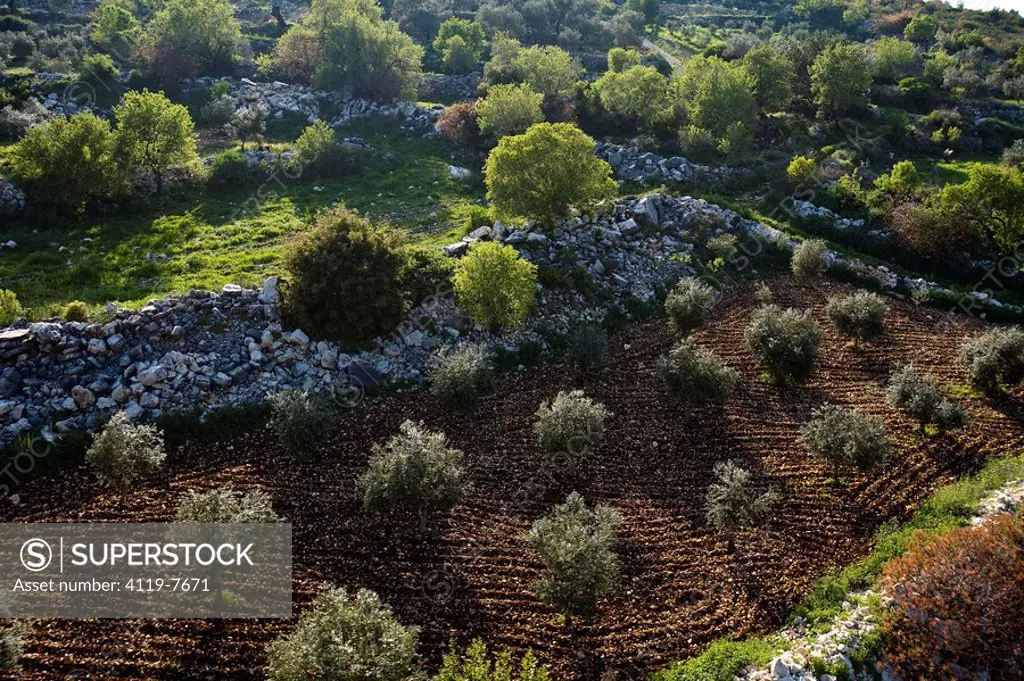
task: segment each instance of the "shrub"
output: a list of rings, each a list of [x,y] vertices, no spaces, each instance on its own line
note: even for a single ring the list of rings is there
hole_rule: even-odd
[[[992,518],[977,528],[962,528],[937,537],[919,536],[910,551],[888,564],[883,572],[883,583],[894,602],[883,623],[885,649],[882,661],[902,678],[974,678],[1015,679],[1021,676],[1020,642],[1024,639],[1024,619],[1020,615],[1020,605],[1024,600],[1024,530],[1020,518],[1004,514]]]
[[[359,153],[355,149],[347,147],[336,139],[336,134],[324,121],[318,120],[306,128],[296,141],[294,148],[300,171],[316,179],[334,179],[352,174],[359,168]]]
[[[453,280],[458,304],[478,323],[491,330],[517,327],[523,324],[532,310],[536,296],[537,266],[521,258],[516,248],[493,242],[481,242],[473,245],[467,254],[457,264]]]
[[[806,156],[796,156],[790,162],[787,168],[787,174],[790,184],[795,188],[799,188],[808,183],[817,172],[817,167],[813,159]]]
[[[543,94],[535,92],[525,84],[516,85],[496,85],[490,88],[486,97],[477,101],[476,106],[477,121],[481,133],[497,139],[526,132],[531,126],[544,120],[542,105],[544,98]]]
[[[567,350],[567,363],[571,372],[577,376],[587,375],[605,366],[607,357],[608,345],[608,337],[606,332],[598,326],[585,324],[576,328],[568,337]]]
[[[921,257],[942,263],[955,263],[964,261],[968,254],[973,252],[982,239],[982,232],[976,222],[969,219],[961,208],[937,206],[931,202],[921,203],[911,200],[892,202],[888,209],[888,222],[895,232],[899,241]]]
[[[5,326],[23,315],[23,309],[21,304],[14,292],[7,289],[0,289],[0,326]]]
[[[232,189],[254,184],[264,179],[266,172],[257,165],[251,164],[247,158],[237,149],[222,152],[216,156],[212,164],[208,181],[211,186],[218,189]]]
[[[284,309],[287,317],[294,320],[304,329],[325,337],[338,338],[354,346],[391,332],[403,318],[407,308],[403,277],[407,261],[403,233],[388,226],[374,224],[343,207],[336,207],[317,215],[311,229],[303,233],[286,248],[283,259],[290,286],[285,290]]]
[[[1019,168],[1024,168],[1024,139],[1018,139],[1003,151],[1001,160],[1004,165]]]
[[[529,544],[538,552],[545,567],[545,575],[536,586],[538,596],[568,614],[590,615],[596,611],[597,601],[611,592],[619,576],[619,561],[613,550],[621,520],[620,514],[614,508],[598,505],[592,510],[588,509],[581,495],[573,491],[564,503],[555,507],[550,514],[536,521],[527,537]]]
[[[115,103],[121,95],[120,74],[112,59],[106,54],[89,54],[84,57],[78,77],[91,89],[91,95],[96,102],[104,104]]]
[[[491,390],[494,376],[493,356],[484,346],[468,344],[464,344],[454,351],[444,354],[431,370],[429,374],[432,392],[444,405],[455,408],[467,408],[472,406],[479,397]]]
[[[734,234],[723,233],[708,240],[706,247],[709,253],[714,257],[726,263],[732,261],[739,251],[739,241]]]
[[[76,300],[68,303],[65,307],[62,313],[62,317],[68,321],[83,322],[87,322],[89,318],[89,306],[86,302]]]
[[[794,249],[791,262],[792,271],[799,279],[812,280],[820,278],[828,268],[828,263],[826,257],[826,245],[824,241],[816,239],[811,239],[802,242]]]
[[[307,391],[291,390],[277,393],[270,397],[271,414],[270,426],[277,434],[283,448],[292,452],[301,458],[308,457],[315,453],[326,435],[332,416],[332,412],[325,398]]]
[[[572,456],[585,455],[600,445],[604,432],[604,421],[610,414],[603,405],[585,396],[584,391],[576,390],[568,393],[560,391],[552,403],[543,402],[536,413],[537,420],[534,425],[534,431],[539,447],[544,451],[550,453],[567,453]]]
[[[357,483],[363,497],[364,507],[372,510],[407,509],[417,512],[423,529],[430,514],[449,512],[464,496],[467,485],[462,451],[448,447],[445,434],[425,429],[423,424],[406,421],[401,424],[399,434],[392,437],[384,444],[374,444],[368,467]]]
[[[711,350],[699,346],[691,339],[685,339],[672,348],[667,354],[659,359],[658,372],[669,394],[675,399],[692,404],[725,403],[734,391],[739,379],[739,372],[726,364]]]
[[[163,465],[166,458],[162,434],[153,426],[134,424],[129,421],[123,412],[119,412],[110,419],[88,449],[85,457],[87,462],[96,469],[97,475],[104,484],[123,489],[133,482],[151,474]]]
[[[343,589],[335,588],[319,594],[308,609],[302,614],[294,631],[275,640],[268,648],[269,678],[273,681],[402,681],[413,673],[418,631],[416,627],[403,627],[375,592],[363,589],[350,597]]]
[[[482,140],[475,103],[469,102],[461,102],[447,107],[436,123],[436,129],[441,137],[455,144],[471,148],[477,147],[482,144]]]
[[[883,425],[878,419],[841,406],[827,404],[812,411],[812,419],[801,428],[800,440],[810,452],[824,459],[836,471],[853,465],[862,471],[869,471],[891,454],[891,441],[886,437]]]
[[[236,107],[233,99],[228,96],[221,96],[204,105],[200,110],[199,115],[199,119],[207,125],[217,127],[223,126],[229,124],[234,117],[236,111]]]
[[[760,522],[765,512],[780,499],[774,491],[759,492],[751,472],[732,461],[717,463],[714,469],[715,481],[709,486],[706,502],[707,519],[717,530],[726,534],[729,550],[732,551],[735,533],[742,528],[755,525]]]
[[[960,361],[968,370],[972,386],[989,394],[995,394],[1002,388],[1006,388],[1016,385],[1024,376],[1024,330],[1018,327],[991,330],[966,343],[960,347],[958,354]]]
[[[887,397],[890,404],[906,409],[918,422],[922,430],[929,424],[934,424],[943,430],[965,426],[967,422],[967,415],[960,407],[945,397],[935,383],[920,376],[912,365],[907,365],[894,372],[890,379],[887,390]]]
[[[841,336],[852,339],[856,342],[867,341],[880,337],[884,331],[887,306],[883,299],[877,294],[865,291],[858,291],[851,295],[831,298],[826,307],[826,312]]]
[[[460,656],[453,645],[449,653],[445,655],[440,669],[433,681],[551,681],[546,666],[539,664],[532,651],[527,650],[518,666],[513,664],[509,654],[505,652],[499,654],[493,663],[490,658],[485,643],[479,637],[471,643],[464,655]]]
[[[599,201],[613,196],[618,187],[611,177],[611,165],[593,155],[597,143],[573,125],[562,123],[538,123],[523,134],[503,137],[488,157],[485,166],[485,180],[488,190],[488,198],[500,214],[511,216],[537,217],[552,225],[573,206],[587,212]]]
[[[702,325],[716,299],[716,292],[709,284],[694,278],[685,278],[680,280],[666,298],[665,309],[675,330],[680,333],[685,334],[697,328]]]
[[[817,362],[820,333],[818,326],[808,311],[784,310],[774,305],[767,305],[756,310],[745,331],[745,341],[755,357],[767,370],[769,375],[778,383],[802,382],[812,373]]]
[[[224,524],[245,523],[279,523],[282,519],[274,512],[270,496],[265,491],[257,490],[238,495],[229,487],[221,487],[207,492],[189,491],[180,502],[176,511],[175,522],[182,523],[220,523]]]

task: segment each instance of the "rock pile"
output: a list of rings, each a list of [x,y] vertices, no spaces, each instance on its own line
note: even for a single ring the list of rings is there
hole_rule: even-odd
[[[24,210],[26,206],[26,195],[15,184],[10,181],[0,180],[0,215],[10,215]]]
[[[818,206],[808,201],[796,199],[792,203],[795,214],[803,218],[816,219],[825,221],[836,229],[844,231],[852,229],[863,229],[866,220],[845,218],[837,214],[825,207]]]
[[[190,87],[207,88],[222,80],[228,83],[230,88],[227,96],[233,99],[237,110],[263,106],[270,117],[281,118],[286,115],[300,115],[310,122],[320,119],[327,121],[332,127],[340,127],[355,120],[372,117],[386,117],[398,119],[402,129],[432,134],[437,119],[444,110],[440,108],[430,109],[416,106],[413,102],[400,102],[387,104],[377,103],[369,100],[348,98],[343,93],[276,81],[271,83],[257,82],[246,78],[238,79],[230,78],[220,79],[205,77],[186,83]]]
[[[480,72],[462,75],[430,73],[426,74],[419,90],[421,101],[460,101],[474,99],[482,76]]]
[[[685,182],[698,179],[711,180],[739,179],[750,176],[751,172],[745,169],[726,167],[716,167],[694,164],[682,157],[678,156],[667,158],[632,147],[599,142],[595,151],[597,156],[607,161],[620,179],[641,184],[657,184],[668,181]]]

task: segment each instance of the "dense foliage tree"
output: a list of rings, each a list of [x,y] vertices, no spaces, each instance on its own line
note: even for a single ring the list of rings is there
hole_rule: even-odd
[[[810,76],[814,98],[820,115],[824,117],[835,117],[866,107],[872,79],[872,69],[871,64],[862,47],[856,44],[840,43],[827,48],[816,58],[808,70]]]
[[[199,163],[194,136],[194,125],[186,107],[169,101],[163,94],[145,91],[139,92],[133,91],[126,93],[121,104],[114,109],[117,125],[114,135],[114,149],[120,161],[131,167],[140,167],[154,176],[158,192],[162,192],[167,172],[174,169],[193,167]]]
[[[753,49],[746,53],[741,60],[742,67],[752,80],[752,91],[762,112],[782,111],[788,107],[793,98],[793,86],[796,76],[793,62],[786,56],[778,52],[771,46],[766,44]]]
[[[405,315],[407,304],[402,278],[407,259],[402,232],[387,226],[375,225],[343,207],[338,207],[317,215],[311,228],[301,233],[285,250],[283,261],[290,285],[284,292],[284,309],[287,316],[308,332],[325,337],[338,338],[355,345],[392,331]]]
[[[949,184],[943,187],[939,195],[940,206],[973,222],[993,238],[998,245],[1007,251],[1013,250],[1024,235],[1024,172],[1014,167],[1004,167],[987,164],[978,164],[969,168],[967,181],[961,184]]]
[[[105,0],[96,7],[91,17],[90,38],[100,48],[124,61],[128,60],[142,33],[141,23],[135,15],[135,9],[133,0]]]
[[[532,310],[536,294],[537,266],[523,259],[514,247],[491,242],[479,242],[457,264],[453,280],[458,304],[478,323],[492,330],[517,327],[523,324]]]
[[[578,68],[569,53],[557,46],[539,46],[535,45],[519,50],[511,64],[518,73],[520,78],[534,90],[545,95],[555,95],[569,90],[576,81]]]
[[[753,91],[753,80],[742,68],[714,57],[695,56],[686,62],[682,72],[673,81],[673,90],[679,103],[683,107],[687,124],[710,133],[715,140],[725,139],[731,125],[738,124],[750,128],[754,123],[758,107]]]
[[[564,503],[555,507],[550,514],[536,521],[527,537],[528,542],[538,552],[545,567],[545,574],[536,587],[538,595],[568,615],[590,615],[596,612],[598,600],[612,592],[619,575],[620,563],[613,550],[621,520],[620,514],[614,508],[598,505],[589,510],[580,494],[573,492]]]
[[[637,51],[633,49],[626,49],[618,47],[614,47],[608,51],[608,72],[620,73],[636,66],[641,66],[641,54]]]
[[[591,209],[596,202],[613,196],[617,187],[611,176],[611,166],[594,156],[595,141],[572,125],[561,123],[541,123],[531,127],[525,134],[505,137],[489,155],[485,165],[485,179],[488,189],[488,198],[498,211],[504,214],[536,217],[552,223],[564,216],[571,205],[585,211]]]
[[[934,38],[937,30],[937,26],[931,17],[922,14],[914,17],[904,29],[904,38],[911,42],[922,45],[930,43]]]
[[[351,596],[342,589],[330,589],[319,594],[308,608],[303,611],[295,630],[278,638],[267,648],[270,681],[404,681],[414,672],[418,631],[417,627],[403,627],[375,592],[363,589]]]
[[[453,73],[467,73],[473,70],[479,61],[483,52],[485,37],[482,27],[478,23],[458,18],[452,18],[445,21],[440,27],[433,44],[434,49],[441,55],[446,71]]]
[[[122,169],[114,153],[114,137],[107,122],[87,112],[67,118],[57,118],[29,130],[26,135],[13,146],[7,156],[10,177],[25,188],[39,208],[50,206],[61,212],[68,213],[79,211],[88,203],[107,198],[119,192],[124,186]]]
[[[923,64],[922,59],[912,43],[892,37],[884,37],[870,44],[870,52],[876,78],[884,82],[895,83],[904,78],[921,75]]]
[[[487,96],[477,101],[476,106],[477,122],[481,133],[497,139],[510,135],[524,133],[532,126],[544,120],[543,107],[544,96],[524,84],[513,85],[507,84],[490,87]]]
[[[628,9],[639,13],[643,15],[646,24],[653,24],[657,23],[661,11],[660,0],[627,0],[626,5]]]
[[[177,79],[201,75],[213,75],[229,72],[242,49],[243,43],[240,25],[229,0],[168,0],[149,22],[147,29],[154,49],[148,68],[163,80],[176,83]]]
[[[651,130],[667,117],[669,110],[668,82],[655,68],[647,66],[634,66],[621,72],[611,70],[602,75],[594,85],[605,109],[630,121],[635,121],[641,130]]]
[[[275,44],[272,59],[272,68],[275,74],[291,82],[312,83],[321,57],[322,47],[318,33],[311,28],[303,25],[295,25],[279,38]]]

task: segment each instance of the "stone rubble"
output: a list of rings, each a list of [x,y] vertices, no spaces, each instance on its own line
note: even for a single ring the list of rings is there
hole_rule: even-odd
[[[797,199],[793,201],[793,210],[800,217],[824,220],[828,222],[836,229],[843,231],[853,229],[863,229],[866,220],[845,218],[825,207],[818,206],[810,202]]]
[[[641,184],[659,184],[666,181],[686,182],[699,179],[708,180],[740,179],[751,175],[751,171],[739,168],[710,166],[694,164],[680,156],[665,158],[651,152],[646,152],[637,148],[609,143],[599,142],[596,147],[595,152],[598,157],[608,162],[620,179]]]
[[[12,182],[0,179],[0,215],[11,215],[19,212],[25,209],[26,205],[26,197],[23,191],[21,190]]]

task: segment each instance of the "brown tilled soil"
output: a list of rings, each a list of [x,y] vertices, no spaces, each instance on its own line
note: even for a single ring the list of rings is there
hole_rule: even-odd
[[[942,383],[963,385],[967,378],[955,359],[956,346],[977,329],[893,300],[885,338],[856,351],[836,337],[822,310],[828,294],[848,288],[826,282],[811,288],[782,277],[770,282],[779,304],[812,309],[824,331],[823,363],[807,386],[783,391],[762,381],[742,338],[754,302],[750,286],[730,295],[717,306],[711,325],[697,337],[742,372],[741,386],[725,408],[692,409],[671,403],[661,391],[655,371],[656,360],[674,341],[665,321],[650,321],[612,339],[609,367],[576,384],[558,363],[508,378],[469,415],[442,411],[423,390],[385,398],[341,417],[316,464],[298,465],[264,431],[222,443],[191,446],[170,456],[168,469],[123,499],[101,490],[85,470],[20,488],[22,507],[3,511],[9,521],[166,521],[184,491],[231,483],[237,489],[264,487],[294,526],[296,613],[323,582],[377,590],[403,622],[421,626],[421,653],[434,666],[451,638],[463,644],[476,635],[519,652],[531,647],[561,678],[595,680],[611,669],[627,680],[699,652],[717,637],[765,632],[778,625],[816,578],[867,553],[874,530],[885,520],[905,516],[935,487],[976,468],[987,458],[1022,447],[1021,400],[1015,397],[998,404],[979,399],[963,400],[974,421],[965,431],[933,437],[918,434],[912,421],[885,402],[883,382],[897,364],[910,361]],[[292,625],[285,621],[47,621],[32,622],[21,679],[261,679],[267,643]],[[619,551],[623,565],[621,585],[594,621],[557,624],[553,610],[530,595],[540,564],[522,540],[531,523],[573,489],[620,510],[624,518]],[[373,443],[392,435],[405,418],[442,429],[466,455],[474,491],[423,538],[412,518],[378,518],[363,512],[354,487]],[[812,408],[828,401],[850,405],[885,419],[897,456],[873,476],[849,476],[844,487],[829,483],[830,472],[797,444],[798,429]],[[612,410],[604,443],[570,481],[546,475],[551,466],[533,444],[532,423],[539,402],[571,387],[581,387]],[[703,500],[716,462],[731,458],[743,462],[785,495],[762,531],[740,534],[732,554],[704,519]]]

